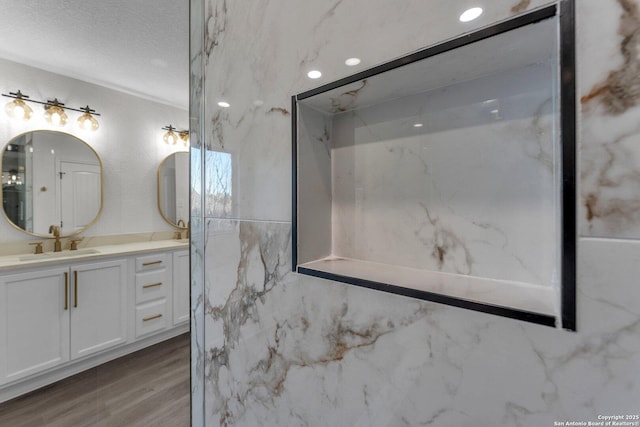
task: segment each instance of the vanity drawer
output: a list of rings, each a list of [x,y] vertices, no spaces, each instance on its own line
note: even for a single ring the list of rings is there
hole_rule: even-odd
[[[164,330],[168,325],[170,320],[168,315],[167,308],[168,307],[166,298],[161,300],[141,305],[136,307],[136,321],[135,334],[137,338],[147,334]]]
[[[166,269],[157,270],[136,274],[136,288],[135,292],[136,304],[138,304],[161,298],[166,298],[169,294],[169,282]]]
[[[142,272],[161,269],[165,268],[168,264],[167,257],[167,253],[159,253],[146,256],[136,257],[136,272]]]

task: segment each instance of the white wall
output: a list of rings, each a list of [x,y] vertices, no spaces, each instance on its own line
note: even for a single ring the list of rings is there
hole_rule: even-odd
[[[3,145],[21,133],[41,129],[58,130],[69,133],[83,140],[97,152],[103,161],[104,171],[104,207],[100,220],[81,235],[90,236],[159,231],[172,229],[158,213],[156,197],[157,168],[164,157],[175,151],[184,150],[182,146],[167,146],[162,140],[162,127],[171,124],[179,128],[188,128],[188,112],[181,109],[132,96],[124,93],[9,61],[0,59],[0,92],[5,93],[14,92],[19,89],[32,98],[43,101],[56,97],[68,106],[78,108],[88,104],[99,113],[100,128],[95,132],[82,131],[75,125],[79,113],[68,112],[69,120],[64,128],[54,128],[43,120],[43,106],[30,104],[34,112],[30,121],[20,122],[10,119],[4,112],[4,105],[12,100],[3,96],[0,100],[0,140]],[[0,218],[0,243],[19,241],[33,238],[13,228],[4,218]]]

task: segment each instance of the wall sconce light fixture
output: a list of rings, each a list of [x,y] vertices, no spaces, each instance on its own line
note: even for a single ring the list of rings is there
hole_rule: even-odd
[[[63,108],[64,104],[60,102],[56,98],[53,100],[47,101],[47,104],[44,106],[45,110],[45,120],[50,123],[56,126],[63,126],[66,124],[68,117],[65,112]]]
[[[91,109],[88,105],[80,109],[85,112],[78,119],[78,124],[81,129],[94,131],[99,128],[99,123],[95,117],[92,116],[95,114],[95,110]]]
[[[189,130],[178,130],[171,125],[169,125],[162,128],[162,129],[167,131],[163,137],[164,142],[169,145],[175,145],[178,141],[178,139],[182,140],[184,146],[188,146],[189,136]]]
[[[11,118],[25,120],[29,120],[33,111],[23,100],[30,98],[26,95],[22,94],[20,90],[16,92],[9,92],[9,95],[1,94],[4,96],[14,98],[14,100],[6,104],[5,109],[6,112]]]
[[[64,126],[68,119],[65,110],[85,113],[78,118],[78,124],[81,129],[96,131],[100,125],[94,116],[101,116],[88,106],[79,109],[68,107],[56,98],[52,100],[42,101],[34,100],[23,94],[19,90],[16,92],[9,92],[9,94],[2,94],[2,96],[13,98],[13,101],[9,102],[5,107],[5,111],[10,117],[18,119],[29,120],[33,111],[25,102],[26,101],[43,105],[45,110],[44,116],[47,122],[57,126]]]
[[[178,132],[180,138],[183,142],[184,146],[188,146],[189,142],[189,131],[185,130],[183,130]]]
[[[177,130],[171,125],[162,128],[163,130],[167,130],[163,137],[164,142],[169,145],[174,145],[177,143],[178,137],[176,133],[173,131]]]

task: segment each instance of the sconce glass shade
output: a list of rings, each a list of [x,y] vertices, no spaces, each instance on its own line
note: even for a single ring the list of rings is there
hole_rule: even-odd
[[[96,131],[99,127],[99,123],[97,119],[93,115],[88,112],[83,113],[78,119],[78,125],[81,129],[85,130]]]
[[[187,131],[180,131],[179,134],[180,139],[183,141],[183,144],[185,147],[189,145],[189,132]]]
[[[6,104],[5,109],[6,113],[13,119],[25,120],[29,120],[33,111],[22,99],[14,99],[14,100]]]
[[[164,142],[169,145],[174,145],[176,144],[178,140],[178,135],[172,130],[174,129],[169,129],[165,134],[163,138]]]
[[[46,107],[45,113],[45,117],[46,121],[56,126],[63,126],[66,124],[68,117],[62,108],[58,106],[54,105],[50,105]]]

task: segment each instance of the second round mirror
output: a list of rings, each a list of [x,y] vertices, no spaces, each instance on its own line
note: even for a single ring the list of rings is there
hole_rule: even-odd
[[[158,207],[163,218],[170,224],[176,227],[183,228],[187,227],[189,216],[189,152],[176,152],[166,157],[161,163],[158,169]]]

